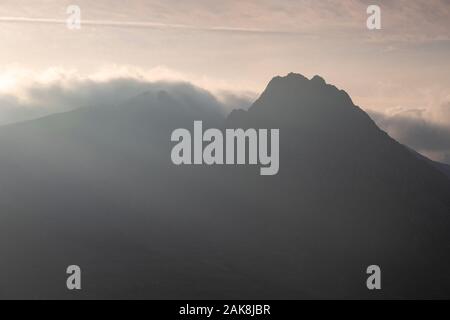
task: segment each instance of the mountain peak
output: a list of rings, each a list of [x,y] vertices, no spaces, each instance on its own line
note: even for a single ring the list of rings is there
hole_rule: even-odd
[[[292,72],[284,76],[276,76],[269,82],[268,86],[285,83],[288,82],[292,82],[290,83],[296,82],[300,83],[302,82],[309,81],[310,80],[301,74]]]
[[[283,92],[286,94],[288,92],[292,94],[294,93],[306,95],[309,95],[313,92],[320,93],[321,96],[326,90],[329,93],[333,92],[335,93],[340,91],[334,86],[330,85],[320,76],[316,75],[310,79],[301,74],[292,72],[284,76],[277,76],[272,79],[266,87],[265,94],[271,94]]]
[[[318,84],[322,85],[326,85],[326,81],[321,77],[317,75],[316,75],[309,81],[311,81]]]
[[[288,82],[293,83],[295,82],[299,84],[310,82],[311,83],[325,85],[326,81],[321,76],[317,75],[316,75],[310,79],[299,73],[290,72],[285,76],[277,76],[272,79],[269,83],[269,87],[271,84],[282,83],[286,83]]]
[[[303,110],[309,113],[301,115],[311,117],[308,110],[315,109],[314,114],[320,116],[327,118],[332,118],[341,113],[353,112],[355,107],[349,95],[344,91],[326,82],[321,76],[317,75],[309,79],[302,75],[297,73],[290,73],[285,76],[277,76],[272,79],[263,93],[250,110],[257,112],[275,112],[274,110],[287,112],[289,110],[297,115]]]

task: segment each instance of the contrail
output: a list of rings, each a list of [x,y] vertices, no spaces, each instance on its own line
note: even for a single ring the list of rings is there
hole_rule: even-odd
[[[81,20],[82,26],[98,26],[107,27],[130,28],[166,29],[181,29],[197,31],[216,32],[256,33],[261,34],[287,34],[300,35],[301,33],[293,31],[272,30],[253,28],[230,27],[226,26],[216,26],[206,27],[182,24],[177,24],[141,21],[123,21],[101,20]],[[42,24],[57,24],[64,25],[68,22],[63,19],[39,18],[17,17],[0,17],[0,23],[19,23]]]

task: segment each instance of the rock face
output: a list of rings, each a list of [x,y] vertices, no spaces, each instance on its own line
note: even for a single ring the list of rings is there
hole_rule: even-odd
[[[193,103],[162,91],[156,95],[140,95],[123,107],[82,109],[29,122],[0,128],[0,253],[0,297],[113,298],[278,298],[449,298],[450,180],[427,161],[417,157],[378,128],[368,115],[354,104],[348,95],[317,76],[309,80],[298,73],[272,79],[260,97],[248,111],[234,111],[226,118],[213,110],[197,108]],[[202,120],[206,126],[221,128],[280,128],[280,170],[276,176],[260,176],[256,166],[174,166],[170,159],[170,134],[174,128],[192,127],[193,120]],[[83,269],[83,291],[74,295],[65,289],[65,268],[73,263]],[[375,292],[366,289],[366,267],[379,264],[382,272],[382,290]]]

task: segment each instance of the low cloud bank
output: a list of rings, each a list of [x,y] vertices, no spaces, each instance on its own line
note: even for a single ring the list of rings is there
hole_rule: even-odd
[[[126,106],[127,100],[144,93],[153,92],[164,90],[181,100],[189,101],[200,106],[208,106],[225,115],[235,108],[247,108],[251,103],[252,95],[246,94],[241,95],[226,91],[221,91],[213,94],[188,82],[175,80],[168,80],[152,81],[136,77],[118,77],[106,79],[75,78],[65,78],[61,81],[39,82],[34,82],[22,88],[20,92],[0,94],[0,125],[30,120],[52,114],[71,110],[82,107],[99,106]]]

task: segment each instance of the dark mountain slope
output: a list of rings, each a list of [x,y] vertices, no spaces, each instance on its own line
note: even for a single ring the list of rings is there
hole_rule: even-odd
[[[327,266],[333,265],[337,273],[324,269],[323,278],[351,278],[349,261],[362,266],[373,261],[394,272],[395,278],[388,284],[393,296],[444,294],[447,284],[436,286],[439,277],[447,279],[444,265],[448,264],[450,195],[449,181],[443,174],[427,163],[413,156],[410,151],[382,132],[364,112],[353,104],[347,94],[327,84],[319,76],[309,80],[300,75],[291,74],[286,77],[273,79],[266,90],[248,112],[235,112],[230,116],[228,126],[280,128],[281,142],[281,170],[267,196],[280,199],[278,206],[285,214],[298,217],[291,223],[297,225],[300,234],[310,234],[305,241],[320,241],[321,245],[312,252],[310,244],[300,243],[301,250],[320,257],[320,262],[312,263],[313,257],[307,259],[311,264],[311,277],[317,277],[318,272],[316,266],[321,263]]]
[[[437,162],[436,164],[439,169],[448,177],[450,178],[450,165],[442,163]]]
[[[450,178],[450,165],[436,161],[434,161],[426,157],[411,149],[410,150],[415,156],[433,166]]]

